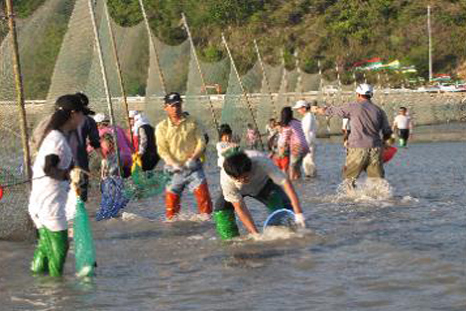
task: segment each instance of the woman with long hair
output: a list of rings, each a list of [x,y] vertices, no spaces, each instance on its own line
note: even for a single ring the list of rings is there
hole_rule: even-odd
[[[301,172],[302,161],[305,155],[310,151],[302,129],[301,122],[293,117],[293,113],[291,107],[284,107],[281,112],[281,118],[280,123],[281,127],[278,142],[278,146],[279,150],[288,150],[290,155],[289,172],[290,179],[293,180],[300,178]]]
[[[66,205],[69,189],[69,173],[73,164],[73,158],[72,151],[67,139],[67,134],[77,129],[82,123],[85,117],[90,111],[76,95],[65,95],[58,98],[56,104],[56,109],[46,126],[43,134],[39,141],[39,149],[33,167],[32,191],[30,197],[28,211],[38,231],[38,242],[31,267],[32,273],[47,273],[51,276],[61,276],[62,274],[68,248],[67,217]]]

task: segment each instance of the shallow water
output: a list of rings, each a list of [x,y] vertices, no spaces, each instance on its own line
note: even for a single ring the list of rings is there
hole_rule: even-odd
[[[161,222],[164,207],[162,198],[142,201],[127,206],[125,218],[93,223],[98,261],[97,277],[87,281],[77,280],[73,275],[74,268],[73,251],[69,255],[64,279],[58,281],[45,277],[32,277],[27,270],[35,246],[30,242],[16,242],[0,241],[0,310],[326,310],[466,310],[466,198],[465,193],[466,143],[410,144],[409,149],[401,150],[386,168],[389,188],[380,187],[371,190],[363,180],[361,189],[353,196],[338,194],[344,152],[339,144],[319,144],[317,160],[319,177],[297,183],[310,230],[293,234],[285,233],[282,239],[273,234],[257,239],[241,239],[229,244],[221,243],[216,237],[212,223],[185,221],[170,223]],[[266,219],[266,209],[253,201],[247,200],[258,225]],[[212,194],[218,192],[218,171],[212,165],[208,168]],[[187,210],[195,211],[191,195],[184,200],[185,219],[191,218]],[[95,202],[87,205],[94,215]]]

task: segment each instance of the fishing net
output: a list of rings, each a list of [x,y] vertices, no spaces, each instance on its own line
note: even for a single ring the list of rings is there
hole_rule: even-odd
[[[260,134],[260,130],[257,125],[257,116],[254,107],[254,103],[258,101],[252,94],[246,93],[247,88],[253,90],[261,83],[260,79],[261,79],[258,66],[255,66],[242,77],[238,77],[238,75],[234,69],[234,65],[232,62],[228,83],[228,87],[225,94],[221,117],[221,123],[226,123],[230,125],[234,134],[242,147],[254,145],[258,149],[262,149],[261,140],[260,136],[258,136],[254,144],[247,140],[247,134],[248,128],[254,129]],[[244,93],[241,86],[242,84],[244,88]]]
[[[162,171],[153,170],[151,171],[143,171],[140,161],[137,157],[133,157],[133,164],[131,177],[125,181],[125,185],[124,196],[131,199],[140,199],[147,198],[159,195],[165,191],[165,186],[169,183],[170,179],[170,175]]]
[[[185,93],[186,89],[186,82],[188,78],[188,74],[190,57],[190,48],[188,40],[176,46],[170,46],[157,39],[153,34],[150,34],[149,49],[149,68],[145,93],[145,112],[153,124],[157,124],[165,118],[165,112],[163,109],[163,96],[170,92],[174,92]]]
[[[28,218],[27,210],[29,186],[23,165],[23,148],[21,142],[21,134],[19,112],[16,101],[15,81],[13,67],[13,56],[11,44],[11,34],[7,33],[1,40],[0,49],[0,101],[2,108],[0,112],[0,138],[2,145],[0,152],[0,184],[4,189],[3,197],[0,201],[0,239],[22,239],[33,234],[32,225]],[[70,1],[54,0],[47,0],[30,15],[23,19],[15,18],[17,27],[18,51],[20,56],[25,95],[26,99],[40,99],[44,97],[53,67],[53,57],[57,54],[56,47],[46,43],[52,37],[60,39],[60,34],[65,26],[59,23],[68,18],[71,10]],[[36,118],[36,114],[42,105],[40,101],[33,101],[34,104],[27,105],[28,128],[30,128]],[[6,29],[7,19],[0,19],[1,29]]]
[[[130,199],[126,195],[124,188],[124,182],[122,178],[117,176],[107,177],[101,181],[101,198],[100,209],[96,214],[95,219],[98,221],[117,217],[119,215],[119,211],[125,207],[129,203]]]
[[[76,212],[73,223],[75,254],[75,263],[76,273],[78,277],[82,277],[93,276],[96,263],[95,248],[89,218],[83,201],[78,197],[77,202]]]

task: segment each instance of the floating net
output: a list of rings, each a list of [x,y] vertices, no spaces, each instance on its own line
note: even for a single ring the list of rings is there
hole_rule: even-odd
[[[75,250],[75,263],[76,273],[78,277],[84,277],[93,276],[96,263],[95,248],[89,218],[83,201],[78,197],[75,217],[73,221],[73,235]]]

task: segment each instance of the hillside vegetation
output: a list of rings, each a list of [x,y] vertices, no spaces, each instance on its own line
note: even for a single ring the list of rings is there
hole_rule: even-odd
[[[186,34],[180,23],[181,11],[186,14],[199,52],[203,61],[216,61],[226,56],[221,41],[221,32],[225,33],[240,71],[244,72],[256,62],[252,41],[256,38],[267,63],[276,64],[281,62],[281,50],[284,49],[286,65],[291,70],[295,65],[294,54],[297,50],[302,70],[311,73],[318,72],[317,63],[319,59],[325,74],[331,78],[336,64],[349,72],[355,62],[374,57],[380,57],[386,62],[399,59],[403,65],[415,65],[420,75],[427,78],[428,72],[427,4],[432,6],[433,59],[434,73],[464,74],[464,64],[466,60],[466,0],[365,0],[167,0],[144,0],[152,29],[157,36],[167,44],[174,45],[186,40]],[[110,14],[121,26],[131,26],[140,22],[142,17],[137,0],[108,0]],[[44,52],[46,65],[52,68],[63,34],[64,27],[57,27],[57,31],[51,34],[49,51]],[[14,0],[18,17],[25,17],[32,13],[44,0]],[[34,80],[40,87],[31,89],[29,96],[43,95],[44,87],[50,79],[38,73]],[[350,73],[342,76],[344,82],[350,82]],[[0,32],[4,30],[5,23],[1,24]],[[145,89],[141,85],[133,89]],[[3,9],[5,0],[0,0]]]

